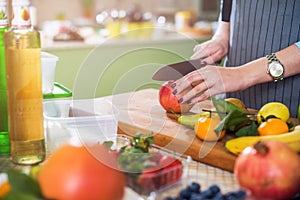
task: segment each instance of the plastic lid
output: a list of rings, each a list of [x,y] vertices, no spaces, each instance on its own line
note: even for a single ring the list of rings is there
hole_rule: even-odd
[[[60,59],[58,57],[52,54],[45,52],[41,52],[41,59],[46,60],[44,61],[51,60],[52,61],[53,60],[57,61]]]
[[[9,155],[10,153],[10,144],[8,132],[0,132],[0,155]]]
[[[47,94],[43,94],[43,98],[46,99],[63,98],[73,97],[72,96],[72,91],[66,87],[56,82],[54,84],[54,88],[52,93]]]

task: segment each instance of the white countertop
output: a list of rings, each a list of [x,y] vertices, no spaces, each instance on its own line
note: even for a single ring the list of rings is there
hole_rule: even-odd
[[[150,38],[144,38],[142,37],[132,38],[124,36],[109,38],[94,35],[85,39],[85,41],[71,41],[55,42],[51,40],[42,39],[42,50],[61,50],[79,48],[92,48],[99,45],[104,46],[113,46],[122,44],[123,45],[147,44],[160,43],[172,43],[177,41],[196,40],[205,40],[210,38],[210,35],[192,36],[186,34],[176,33],[163,33],[155,35]]]

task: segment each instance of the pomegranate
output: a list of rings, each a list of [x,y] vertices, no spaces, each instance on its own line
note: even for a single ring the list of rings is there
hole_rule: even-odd
[[[178,103],[178,100],[176,96],[174,94],[173,96],[171,85],[174,81],[168,81],[164,83],[163,83],[159,91],[159,101],[161,105],[167,112],[182,113],[188,112],[192,107],[193,106],[185,103],[182,104]]]
[[[298,193],[300,189],[300,156],[283,143],[278,141],[268,141],[262,142],[260,141],[253,146],[247,148],[240,154],[236,160],[234,170],[238,180],[239,185],[243,188],[247,189],[253,196],[257,198],[278,199],[290,199]]]

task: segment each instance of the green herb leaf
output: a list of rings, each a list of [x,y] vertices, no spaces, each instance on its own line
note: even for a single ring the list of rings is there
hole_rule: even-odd
[[[246,136],[258,136],[258,132],[257,130],[258,126],[256,121],[252,120],[251,120],[250,124],[247,126],[245,126],[239,129],[235,134],[237,137]]]
[[[221,121],[217,127],[215,129],[216,134],[218,135],[223,130],[235,131],[237,130],[243,125],[249,122],[250,120],[247,115],[247,114],[243,112],[240,108],[233,104],[233,103],[225,101],[224,99],[220,99],[212,98],[213,103],[217,111],[217,112],[221,119]]]
[[[37,181],[28,175],[18,170],[14,169],[9,169],[7,172],[9,182],[11,186],[11,192],[7,195],[9,199],[11,195],[23,195],[22,198],[13,198],[16,199],[21,199],[28,200],[24,198],[33,199],[41,199],[43,198],[41,190]],[[12,193],[14,194],[10,194],[10,193]]]

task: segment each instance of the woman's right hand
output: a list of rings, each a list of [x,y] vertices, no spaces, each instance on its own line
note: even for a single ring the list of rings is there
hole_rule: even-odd
[[[228,45],[225,41],[224,43],[224,39],[218,37],[214,37],[214,38],[210,40],[195,46],[194,50],[194,54],[191,57],[192,60],[200,59],[202,62],[206,62],[208,64],[214,64],[220,61],[221,59],[227,55],[228,51]]]
[[[227,55],[229,47],[229,36],[230,24],[227,22],[219,22],[219,24],[217,30],[215,34],[212,38],[211,40],[204,42],[195,46],[194,50],[194,54],[191,57],[192,60],[201,59],[202,62],[205,62],[212,65],[220,61]]]

